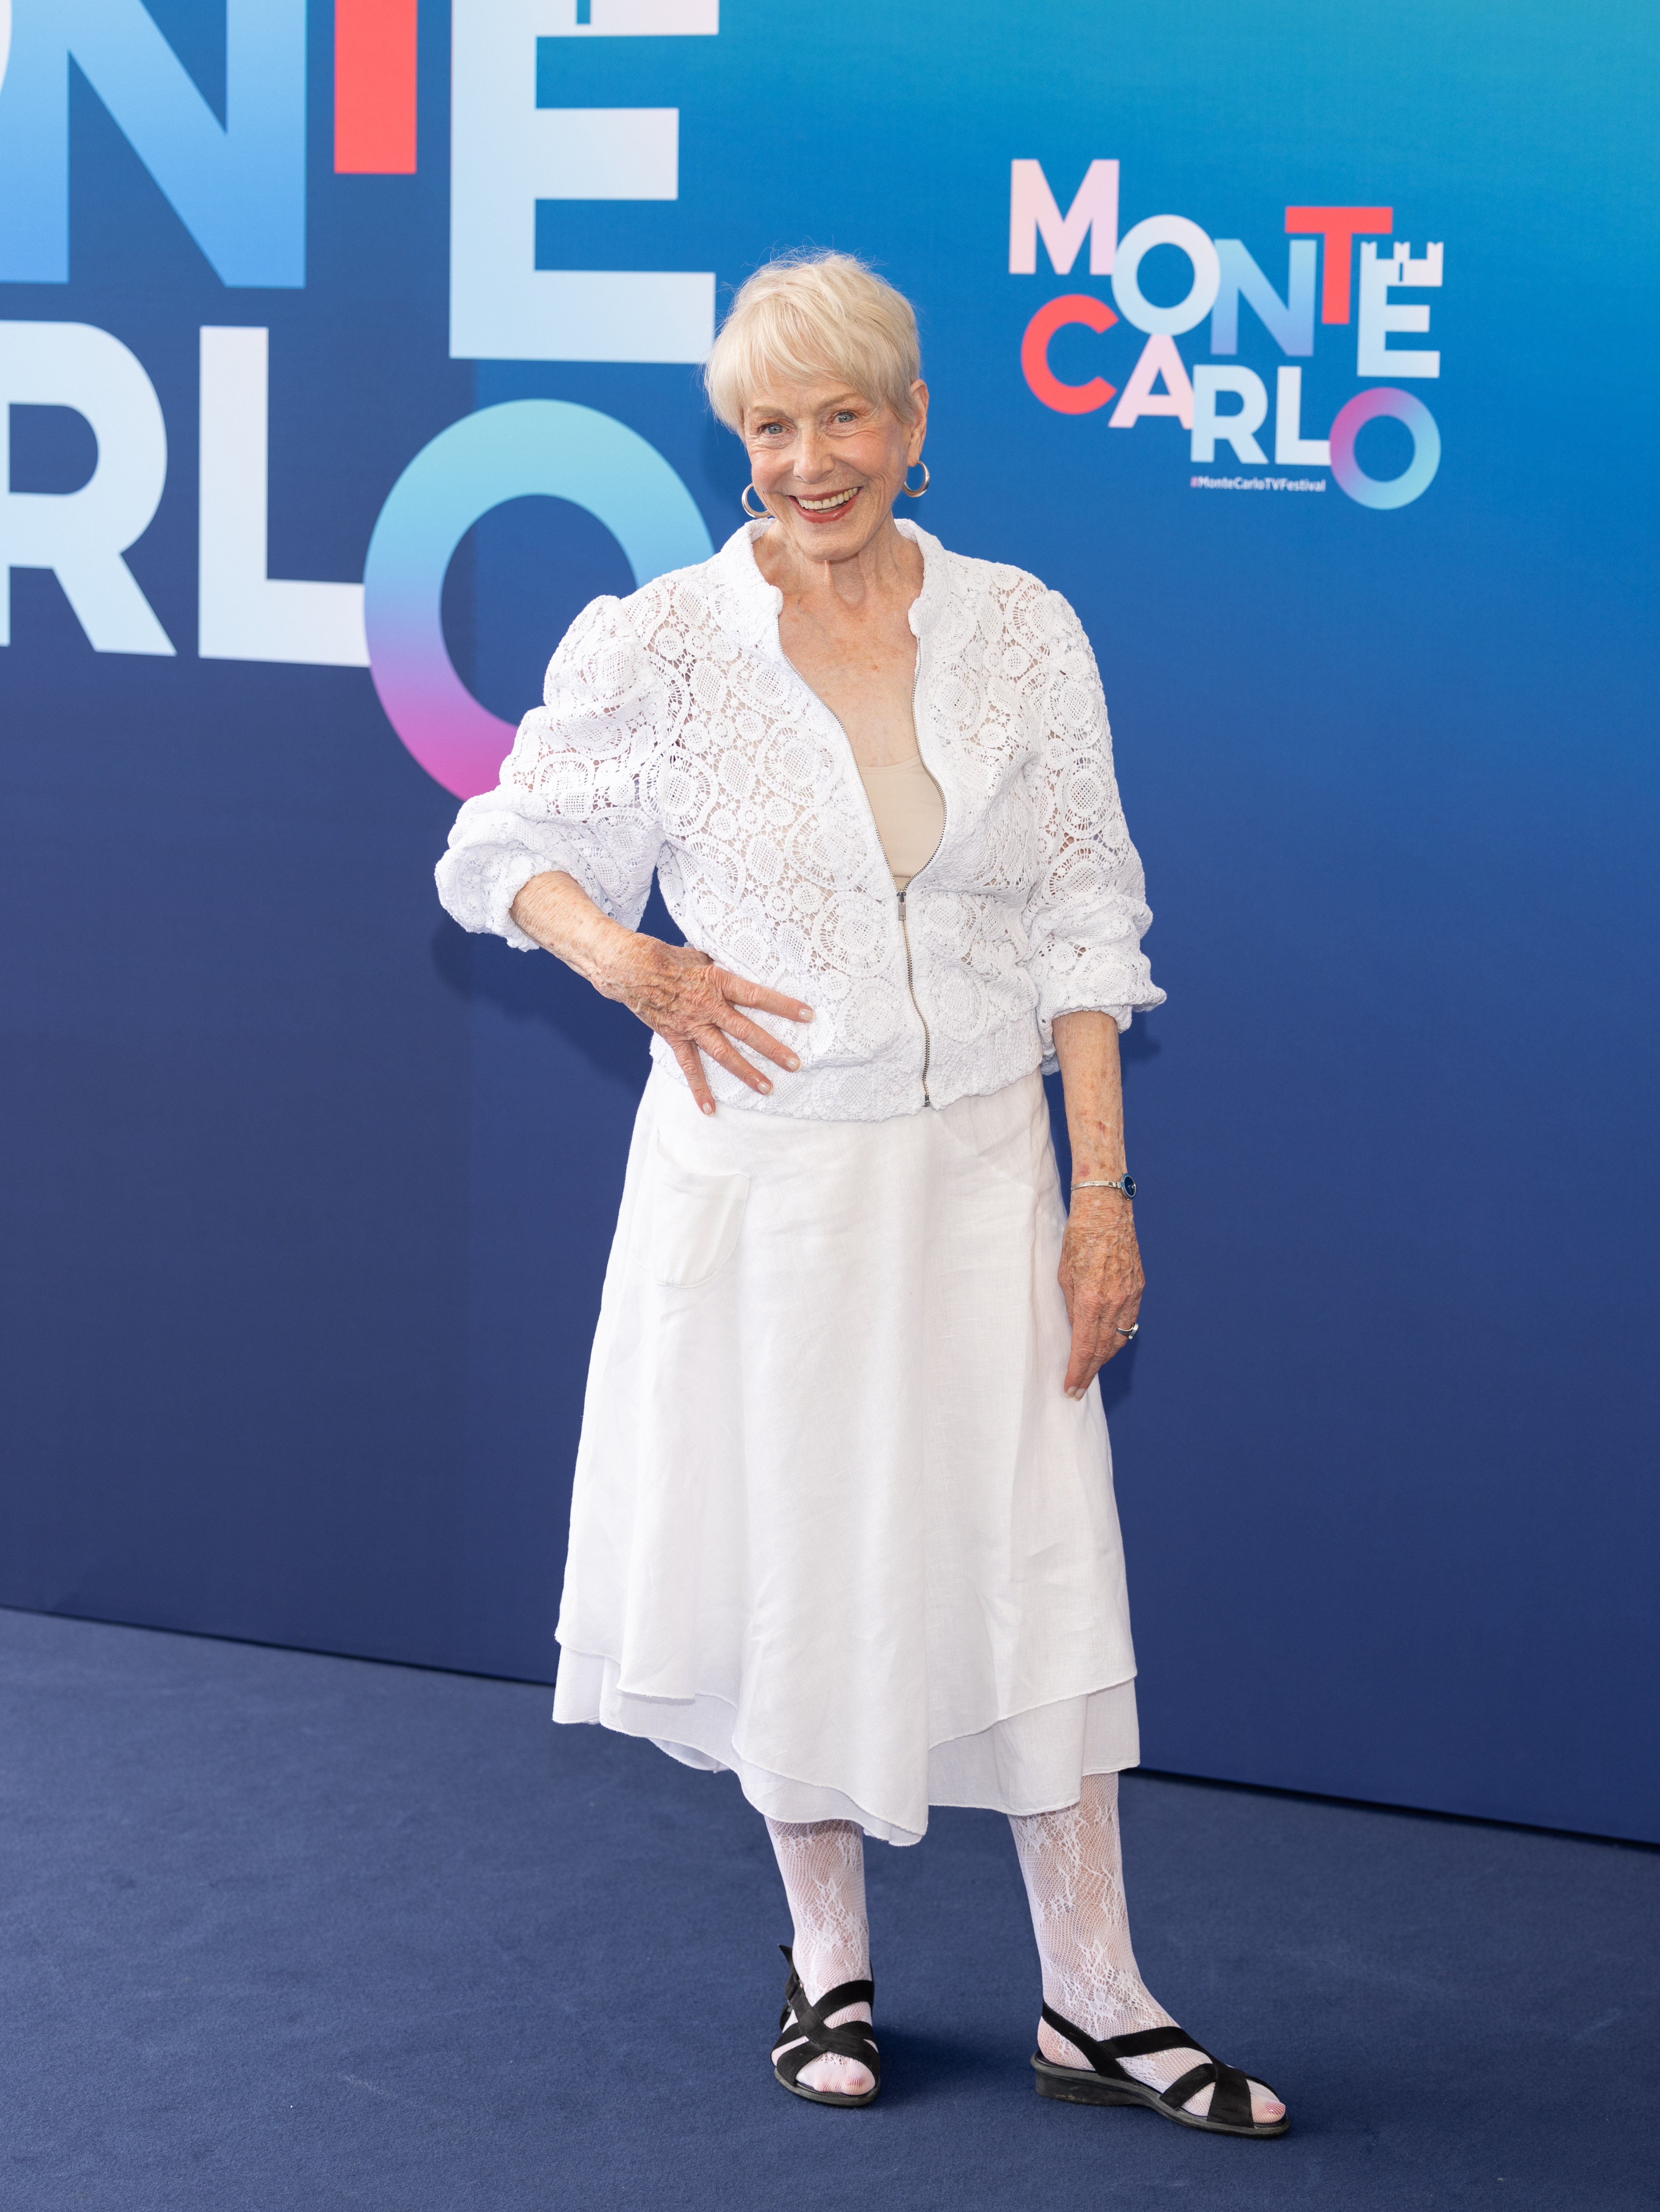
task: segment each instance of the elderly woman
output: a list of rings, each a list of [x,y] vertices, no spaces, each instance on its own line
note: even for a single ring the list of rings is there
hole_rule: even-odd
[[[1046,2097],[1148,2107],[1187,2126],[1251,2136],[1284,2131],[1283,2106],[1178,2028],[1141,1984],[1127,1933],[1116,1812],[1117,1774],[1138,1760],[1134,1664],[1098,1370],[1135,1334],[1143,1283],[1122,1137],[1118,1033],[1160,1000],[1138,945],[1150,919],[1116,787],[1104,698],[1088,641],[1066,600],[1018,569],[955,555],[891,509],[926,489],[927,392],[909,303],[855,258],[829,252],[769,264],[739,290],[706,368],[712,406],[748,449],[750,521],[709,561],[588,606],[564,636],[496,789],[462,807],[438,880],[458,921],[556,955],[654,1032],[595,1340],[575,1489],[554,1715],[648,1738],[690,1767],[731,1771],[769,1826],[794,1926],[784,2011],[770,2057],[781,2085],[822,2105],[863,2106],[878,2094],[862,1838],[915,1843],[934,1804],[994,1808],[1010,1815],[1043,1964],[1036,2087]],[[1060,1193],[1040,1070],[1060,1066],[1075,1170],[1069,1214]],[[684,945],[636,932],[654,872]]]

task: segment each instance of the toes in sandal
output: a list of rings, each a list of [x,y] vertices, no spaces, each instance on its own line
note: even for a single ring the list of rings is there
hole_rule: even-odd
[[[1250,2079],[1242,2070],[1219,2062],[1181,2027],[1161,2027],[1097,2041],[1043,2004],[1042,2019],[1088,2058],[1091,2071],[1059,2064],[1035,2053],[1031,2062],[1040,2097],[1093,2105],[1142,2106],[1191,2129],[1249,2137],[1281,2136],[1290,2127],[1288,2113],[1275,2121],[1258,2123],[1252,2118]],[[1119,2061],[1177,2049],[1190,2049],[1202,2052],[1203,2060],[1161,2091],[1129,2075]],[[1208,2085],[1213,2088],[1209,2114],[1201,2117],[1181,2108]]]
[[[772,2054],[775,2078],[794,2095],[824,2105],[851,2107],[869,2105],[880,2087],[880,2058],[870,2025],[855,2021],[832,2028],[825,2024],[827,2016],[854,2004],[873,2004],[873,1981],[867,1979],[846,1982],[825,1992],[816,2003],[808,2002],[788,1946],[779,1946],[791,1968],[779,2024],[781,2042],[792,2046],[786,2051],[775,2045]],[[798,2077],[805,2067],[828,2053],[863,2063],[874,2077],[870,2090],[858,2094],[820,2090],[801,2084]]]

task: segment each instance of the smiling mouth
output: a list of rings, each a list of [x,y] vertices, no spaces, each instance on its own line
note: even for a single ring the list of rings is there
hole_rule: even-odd
[[[850,503],[857,495],[859,487],[851,487],[813,499],[794,495],[797,505],[803,512],[816,514],[833,513]]]

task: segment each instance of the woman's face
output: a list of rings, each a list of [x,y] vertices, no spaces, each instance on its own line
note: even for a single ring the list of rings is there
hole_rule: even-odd
[[[926,432],[927,391],[920,379],[910,388],[915,418],[909,425],[893,413],[829,376],[800,383],[771,380],[745,408],[744,434],[756,490],[797,551],[812,562],[837,562],[855,556],[885,529],[908,468],[920,457]]]

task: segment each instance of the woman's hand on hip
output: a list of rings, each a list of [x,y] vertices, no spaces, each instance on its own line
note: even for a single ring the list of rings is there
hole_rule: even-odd
[[[772,1082],[736,1048],[741,1043],[787,1071],[800,1066],[796,1052],[749,1017],[745,1008],[804,1024],[814,1018],[812,1009],[795,999],[746,981],[715,965],[708,954],[630,931],[602,914],[576,881],[563,871],[548,871],[529,879],[512,902],[512,919],[525,933],[586,977],[604,995],[623,1004],[669,1045],[702,1112],[715,1111],[702,1058],[705,1055],[759,1093],[770,1092]]]
[[[1062,1246],[1059,1278],[1073,1334],[1064,1387],[1069,1397],[1081,1399],[1100,1368],[1123,1349],[1139,1314],[1145,1281],[1130,1201],[1115,1189],[1076,1190]]]
[[[715,1111],[702,1060],[705,1056],[761,1094],[771,1092],[772,1081],[738,1048],[740,1044],[789,1072],[800,1067],[799,1057],[790,1047],[749,1017],[747,1008],[794,1022],[811,1021],[812,1010],[793,998],[747,981],[718,966],[702,951],[629,933],[593,981],[605,995],[618,1000],[669,1045],[702,1111]]]

